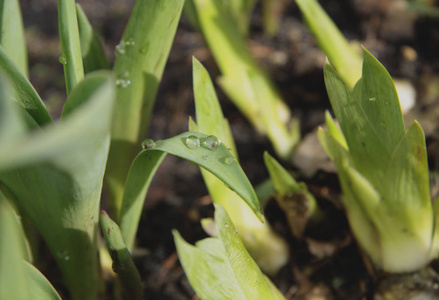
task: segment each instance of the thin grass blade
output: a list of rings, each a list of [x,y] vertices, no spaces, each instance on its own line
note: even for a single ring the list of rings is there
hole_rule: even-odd
[[[0,0],[0,43],[13,62],[15,63],[18,69],[22,72],[25,77],[28,77],[28,61],[26,44],[25,39],[23,22],[19,2],[18,0]]]
[[[81,45],[79,35],[78,22],[75,3],[75,0],[58,0],[58,26],[62,53],[60,57],[60,61],[63,65],[67,92],[68,95],[74,86],[84,78],[84,71],[81,52]]]
[[[36,91],[23,73],[18,68],[8,55],[4,49],[0,45],[0,71],[2,74],[9,82],[12,98],[23,106],[26,110],[35,120],[40,126],[47,124],[53,123],[52,119],[47,111],[43,102]]]
[[[129,251],[125,245],[121,232],[118,226],[108,215],[105,211],[101,211],[100,218],[101,227],[105,238],[108,251],[112,257],[113,263],[112,269],[117,275],[122,287],[122,292],[124,299],[141,300],[143,299],[143,293],[141,277],[136,267]]]
[[[117,77],[117,100],[115,106],[112,128],[112,141],[106,175],[107,191],[114,218],[119,220],[121,206],[125,181],[132,161],[137,153],[138,146],[144,138],[150,120],[150,116],[158,86],[167,60],[182,10],[184,2],[183,0],[139,0],[136,4],[122,38],[116,49],[117,56],[114,67],[114,71]]]
[[[85,13],[80,5],[76,4],[78,23],[79,35],[81,46],[81,50],[84,68],[84,72],[87,74],[93,71],[104,69],[109,69],[110,65],[106,57],[106,55],[99,37],[93,29]]]
[[[352,89],[361,76],[361,69],[362,59],[359,51],[355,51],[353,47],[347,41],[327,14],[316,0],[295,0],[305,18],[307,24],[311,31],[315,36],[320,47],[325,53],[337,71],[350,88]]]
[[[265,272],[270,274],[274,274],[285,264],[288,259],[288,245],[271,228],[267,222],[263,224],[258,220],[249,207],[241,200],[239,196],[226,187],[223,182],[207,171],[201,168],[202,175],[214,203],[220,204],[225,208],[240,232],[240,235],[248,251]],[[193,122],[190,123],[189,129],[213,135],[230,147],[230,150],[236,160],[237,156],[234,140],[228,122],[224,117],[212,82],[210,76],[201,63],[193,58],[193,76],[196,111],[197,125]]]

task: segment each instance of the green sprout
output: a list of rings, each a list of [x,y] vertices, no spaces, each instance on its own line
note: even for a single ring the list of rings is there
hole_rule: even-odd
[[[437,205],[432,205],[430,198],[428,167],[424,133],[416,121],[406,130],[402,116],[396,91],[392,79],[385,69],[368,51],[364,50],[364,56],[362,76],[352,90],[330,63],[326,63],[324,73],[328,94],[343,135],[339,131],[331,117],[327,115],[328,131],[319,130],[319,139],[331,159],[336,163],[344,195],[343,200],[351,227],[360,244],[378,268],[394,273],[415,271],[423,267],[438,255],[437,235],[435,218]]]
[[[235,299],[240,300],[255,299],[262,300],[267,299],[278,300],[285,299],[280,292],[260,270],[243,245],[243,241],[239,237],[237,229],[223,207],[217,204],[215,206],[215,222],[218,233],[218,237],[214,238],[208,238],[197,242],[195,246],[188,244],[177,231],[173,232],[178,254],[184,269],[192,286],[200,297],[207,300],[222,299]]]
[[[237,28],[239,27],[229,5],[224,1],[193,0],[199,25],[205,39],[223,75],[218,79],[218,83],[229,97],[257,130],[268,137],[278,155],[283,159],[288,159],[297,144],[300,137],[300,133],[298,121],[292,117],[288,106],[284,103],[274,85],[266,75],[258,66],[248,50],[244,37]]]

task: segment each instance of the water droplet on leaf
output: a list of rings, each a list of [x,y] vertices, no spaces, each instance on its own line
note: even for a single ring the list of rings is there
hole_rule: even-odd
[[[208,148],[212,150],[215,150],[220,143],[219,139],[216,136],[212,135],[211,135],[206,138],[205,143]]]
[[[57,255],[60,259],[67,261],[70,259],[70,256],[69,256],[67,251],[62,251],[64,252],[58,252]]]
[[[203,156],[204,161],[205,160],[208,160],[210,158],[207,156]]]
[[[153,148],[157,145],[156,144],[152,139],[145,139],[142,143],[142,145],[141,143],[143,149],[148,150]]]
[[[117,44],[115,48],[116,54],[117,55],[124,55],[126,52],[126,43],[123,41],[121,41],[118,45]]]
[[[230,165],[235,161],[234,157],[228,156],[230,157],[226,157],[225,159],[225,163],[228,165]]]
[[[65,55],[63,54],[61,54],[59,58],[59,62],[64,65],[68,64],[67,63],[67,60]]]
[[[226,222],[225,227],[226,228],[230,227],[229,226]]]
[[[150,46],[150,42],[148,41],[145,45],[141,47],[139,51],[143,54],[146,54],[148,51]]]
[[[200,141],[198,137],[194,135],[191,135],[186,138],[186,144],[189,149],[195,149],[199,147],[200,145]]]
[[[128,78],[129,74],[128,72],[124,72],[119,76],[118,77],[116,81],[116,85],[119,87],[124,88],[128,87],[131,83],[129,79]]]
[[[375,97],[371,97],[370,96],[369,101],[373,102],[377,100],[376,99]]]
[[[129,40],[125,42],[125,45],[128,46],[134,46],[135,44],[135,40],[132,38],[129,39]]]

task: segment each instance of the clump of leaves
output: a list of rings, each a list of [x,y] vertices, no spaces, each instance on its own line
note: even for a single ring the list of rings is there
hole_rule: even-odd
[[[343,200],[351,227],[360,244],[378,268],[391,272],[408,272],[420,269],[439,254],[438,239],[438,205],[436,200],[433,205],[430,198],[428,166],[424,133],[416,121],[406,129],[403,120],[396,90],[391,78],[385,69],[368,51],[363,50],[364,58],[362,76],[352,89],[330,63],[325,64],[325,82],[330,100],[342,132],[341,133],[328,113],[327,118],[328,131],[319,130],[319,138],[324,148],[332,160],[336,163],[344,195]]]

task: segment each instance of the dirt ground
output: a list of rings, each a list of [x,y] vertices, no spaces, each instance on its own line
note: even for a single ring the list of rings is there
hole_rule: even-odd
[[[305,181],[321,206],[332,218],[320,228],[309,228],[301,240],[294,238],[288,227],[285,215],[273,199],[267,202],[266,213],[269,222],[291,245],[291,260],[272,280],[288,299],[328,300],[333,299],[410,299],[411,295],[407,290],[423,290],[422,299],[438,299],[439,282],[435,266],[418,274],[395,277],[373,271],[367,259],[359,249],[349,229],[340,200],[340,190],[337,177],[321,160],[305,167],[301,166],[300,155],[283,165],[294,172],[297,180]],[[432,7],[425,12],[406,8],[407,0],[321,0],[322,5],[346,37],[363,45],[378,58],[395,78],[406,79],[417,95],[415,107],[405,115],[407,122],[417,119],[426,131],[431,172],[439,172],[439,17],[431,16]],[[146,299],[197,299],[179,263],[171,232],[175,228],[191,243],[207,236],[200,226],[200,218],[213,216],[213,208],[198,168],[187,161],[168,156],[154,179],[148,194],[138,233],[138,247],[133,254],[144,283]],[[294,1],[286,1],[280,19],[280,30],[275,37],[264,36],[261,19],[261,9],[259,4],[252,18],[249,41],[251,51],[273,80],[295,116],[301,120],[302,135],[312,142],[312,133],[324,120],[324,112],[330,108],[324,85],[322,68],[325,58],[304,23]],[[219,76],[219,71],[201,36],[183,17],[179,26],[158,94],[148,138],[165,139],[187,130],[188,117],[194,114],[191,64],[193,55],[204,64],[213,78]],[[30,78],[53,115],[58,115],[65,99],[62,65],[58,61],[60,50],[57,29],[57,12],[56,1],[42,0],[21,0],[29,48]],[[243,168],[252,183],[256,186],[269,176],[261,158],[265,149],[274,154],[268,140],[257,134],[221,90],[217,90],[224,112],[230,122]],[[114,60],[114,47],[119,41],[135,0],[81,0],[81,4],[92,23],[105,39],[105,49],[110,60]],[[40,268],[63,294],[57,271],[48,255],[43,256]],[[380,298],[379,289],[390,290],[397,289],[395,298]],[[432,179],[432,193],[436,194],[439,189],[439,182]],[[307,172],[311,167],[316,172]]]

